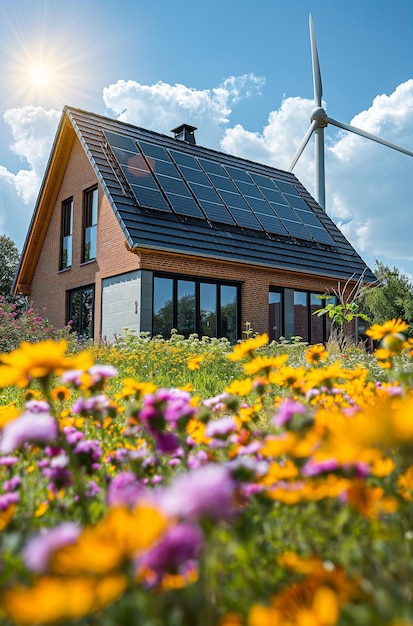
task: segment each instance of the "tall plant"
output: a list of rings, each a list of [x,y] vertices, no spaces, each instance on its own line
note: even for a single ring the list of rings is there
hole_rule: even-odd
[[[313,314],[319,316],[328,315],[331,321],[331,328],[330,339],[336,340],[341,351],[353,341],[353,337],[348,331],[348,326],[358,319],[370,322],[369,317],[360,310],[360,301],[366,288],[364,284],[364,271],[357,280],[352,284],[354,280],[354,274],[343,284],[339,281],[337,287],[332,289],[332,293],[325,294],[320,297],[328,303],[323,307],[313,312]],[[330,302],[327,301],[335,299]]]

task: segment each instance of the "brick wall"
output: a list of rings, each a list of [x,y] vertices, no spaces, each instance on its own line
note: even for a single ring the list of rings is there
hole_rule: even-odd
[[[66,323],[66,292],[71,289],[92,284],[96,284],[95,299],[95,337],[98,337],[100,324],[101,278],[138,268],[138,257],[128,252],[125,246],[125,238],[107,199],[99,186],[99,211],[97,235],[97,260],[82,264],[83,192],[97,183],[97,178],[91,165],[77,138],[74,143],[54,208],[33,279],[29,299],[38,310],[46,307],[46,315],[53,326],[60,327]],[[61,202],[73,196],[73,207],[72,268],[63,271],[59,271],[61,235]]]
[[[225,279],[242,283],[242,327],[249,321],[256,332],[268,332],[268,291],[271,286],[310,290],[323,293],[336,285],[336,281],[321,277],[295,274],[291,272],[271,270],[250,266],[163,253],[144,251],[133,253],[127,250],[124,236],[106,197],[99,186],[99,212],[97,236],[97,260],[81,264],[83,195],[85,190],[96,184],[97,178],[77,138],[73,145],[33,279],[29,300],[39,309],[46,306],[46,314],[53,326],[60,327],[66,323],[66,292],[71,289],[95,283],[95,337],[99,337],[101,298],[101,279],[136,269],[144,269],[217,279]],[[72,268],[59,272],[61,233],[61,202],[73,196],[73,243]]]

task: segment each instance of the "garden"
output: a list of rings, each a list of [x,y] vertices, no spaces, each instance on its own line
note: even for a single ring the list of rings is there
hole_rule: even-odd
[[[308,345],[296,338],[274,342],[246,327],[245,339],[233,346],[223,339],[183,337],[173,331],[169,340],[126,331],[111,345],[77,345],[67,331],[46,332],[41,317],[29,311],[29,322],[20,321],[16,336],[22,337],[24,323],[37,328],[36,343],[25,341],[0,355],[0,458],[1,492],[0,623],[5,625],[152,626],[409,626],[413,621],[413,342],[405,333],[408,325],[399,318],[371,326],[367,333],[379,346],[369,355],[362,346]]]

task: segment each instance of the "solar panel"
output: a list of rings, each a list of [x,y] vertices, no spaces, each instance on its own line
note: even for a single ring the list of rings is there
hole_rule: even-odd
[[[319,228],[311,225],[307,225],[306,227],[317,243],[322,243],[330,245],[336,244],[330,235],[325,228]]]
[[[293,185],[284,181],[281,181],[276,179],[272,179],[276,186],[281,192],[289,194],[298,196],[300,195]]]
[[[105,135],[124,175],[139,205],[143,207],[211,221],[260,231],[333,245],[334,241],[311,208],[301,196],[293,184],[235,166],[223,165],[214,160],[196,157],[180,149],[167,149],[157,144],[141,140],[135,141],[129,137],[106,131]]]
[[[174,164],[165,148],[142,141],[136,142],[145,156],[149,164],[155,179],[160,188],[167,198],[175,213],[188,217],[195,217],[204,219],[204,215],[192,196],[181,175]]]
[[[279,235],[288,236],[288,232],[281,222],[275,215],[271,215],[256,213],[256,215],[260,222],[268,233]]]
[[[263,227],[252,212],[251,210],[245,210],[233,207],[230,207],[230,211],[234,218],[237,224],[242,227],[251,228],[255,230],[263,230]]]
[[[282,220],[283,225],[285,226],[290,235],[299,239],[310,240],[313,239],[303,224],[297,221],[287,220]]]

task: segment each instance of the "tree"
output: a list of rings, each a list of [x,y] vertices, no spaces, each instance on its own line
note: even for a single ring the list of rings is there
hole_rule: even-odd
[[[378,280],[378,285],[370,289],[364,290],[360,301],[363,312],[368,315],[372,323],[376,323],[381,324],[388,320],[395,318],[400,318],[410,324],[406,334],[413,336],[413,285],[407,275],[403,274],[395,267],[392,269],[383,263],[376,260],[376,267],[374,272]]]
[[[17,300],[10,294],[15,274],[18,266],[20,255],[18,248],[11,238],[3,234],[0,237],[0,295],[4,297],[9,302],[14,302]]]

